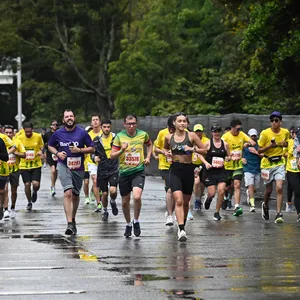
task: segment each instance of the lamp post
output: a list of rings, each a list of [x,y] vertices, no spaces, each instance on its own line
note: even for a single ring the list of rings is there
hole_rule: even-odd
[[[18,64],[18,67],[16,75],[17,75],[17,113],[18,119],[17,117],[18,125],[18,129],[20,130],[22,126],[23,117],[22,112],[22,101],[21,80],[21,57],[18,57],[16,60]]]

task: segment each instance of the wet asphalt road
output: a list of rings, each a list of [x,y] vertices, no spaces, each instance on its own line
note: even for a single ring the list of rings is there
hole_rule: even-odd
[[[61,187],[57,183],[57,197],[53,198],[49,197],[49,170],[43,170],[41,190],[31,212],[25,211],[26,203],[21,183],[17,205],[17,219],[7,221],[0,221],[0,299],[7,299],[170,299],[296,299],[300,297],[300,265],[299,236],[300,224],[296,223],[296,213],[284,213],[285,223],[280,225],[274,224],[275,211],[271,209],[271,219],[268,223],[262,220],[260,210],[250,214],[246,205],[244,205],[244,216],[236,218],[232,216],[232,211],[221,211],[224,220],[218,222],[213,220],[213,210],[194,213],[195,219],[188,222],[187,229],[188,241],[184,243],[177,243],[177,228],[168,228],[164,225],[165,219],[164,193],[163,184],[160,178],[147,177],[143,200],[141,219],[142,236],[138,238],[134,237],[127,239],[123,236],[125,225],[122,213],[115,217],[110,214],[108,222],[102,222],[100,214],[94,212],[94,204],[84,205],[84,196],[80,205],[77,221],[78,225],[78,236],[70,238],[63,235],[66,226],[62,203],[63,198]]]

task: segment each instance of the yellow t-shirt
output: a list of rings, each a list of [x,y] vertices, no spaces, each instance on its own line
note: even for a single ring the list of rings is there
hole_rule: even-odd
[[[164,148],[164,145],[165,137],[169,135],[169,131],[168,128],[167,128],[160,130],[157,136],[157,138],[155,142],[154,143],[155,147],[156,147],[161,150],[165,149]],[[167,170],[170,168],[171,164],[171,162],[168,162],[167,158],[165,155],[161,154],[159,154],[158,167],[159,170]]]
[[[96,164],[92,161],[91,156],[90,154],[86,154],[85,156],[84,163],[85,171],[88,171],[88,164],[89,164],[98,165]],[[90,136],[92,140],[93,141],[96,136],[101,136],[102,132],[102,131],[101,129],[99,133],[94,133],[93,130],[89,131],[88,133]]]
[[[294,148],[294,141],[293,139],[289,139],[288,141],[287,154],[286,167],[286,171],[293,172],[295,173],[300,172],[297,165],[297,161],[293,154]]]
[[[223,141],[227,142],[229,146],[231,157],[237,159],[235,160],[231,159],[229,162],[225,161],[224,166],[226,170],[235,170],[243,168],[242,159],[242,152],[244,145],[244,143],[248,142],[251,138],[245,134],[245,133],[241,131],[237,136],[231,135],[233,134],[229,131],[222,136]]]
[[[192,159],[192,163],[196,165],[200,165],[203,164],[203,163],[200,158],[198,154],[197,153],[193,153]],[[203,145],[207,143],[210,139],[208,138],[203,134],[201,140],[201,141],[203,144]]]
[[[9,176],[9,167],[7,162],[0,160],[0,176]],[[14,144],[12,140],[7,136],[1,133],[0,132],[0,137],[3,141],[5,145],[7,150],[11,148]]]
[[[11,173],[16,172],[19,168],[20,158],[16,156],[16,155],[12,153],[13,154],[9,154],[9,159],[8,163],[9,169],[9,173]],[[26,151],[24,146],[20,140],[18,138],[14,137],[13,138],[13,144],[14,144],[16,148],[16,152],[23,153],[27,152]]]
[[[101,137],[102,143],[103,146],[106,154],[107,158],[110,158],[110,156],[112,148],[112,141],[115,136],[115,134],[111,133],[110,133],[109,137],[105,138],[104,136]]]
[[[25,148],[26,158],[21,158],[20,160],[19,169],[23,169],[28,170],[38,168],[42,166],[42,162],[41,157],[36,154],[42,149],[43,145],[44,145],[43,140],[41,135],[35,132],[34,131],[32,135],[29,139],[25,134],[23,135],[18,136],[18,138],[22,143]]]
[[[290,134],[288,129],[282,128],[281,128],[279,133],[274,133],[271,128],[270,128],[263,130],[260,135],[258,142],[259,148],[263,148],[271,144],[272,139],[275,138],[276,143],[279,144],[290,139]],[[263,157],[261,161],[261,168],[264,169],[272,168],[276,166],[283,165],[285,164],[285,161],[284,156],[280,161],[276,162],[270,162],[268,158],[266,158],[268,157],[283,156],[284,152],[284,148],[280,146],[279,147],[273,148],[268,149],[264,154],[266,157]]]

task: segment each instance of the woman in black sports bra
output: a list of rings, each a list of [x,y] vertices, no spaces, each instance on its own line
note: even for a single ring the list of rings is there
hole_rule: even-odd
[[[212,136],[210,140],[203,146],[207,152],[206,157],[200,156],[205,166],[203,177],[204,179],[204,184],[207,188],[207,196],[204,202],[204,206],[207,211],[216,193],[216,188],[218,191],[218,197],[216,205],[216,210],[214,214],[214,220],[221,220],[221,217],[219,213],[223,200],[225,192],[226,184],[226,174],[224,166],[224,161],[230,160],[230,153],[229,146],[226,142],[221,139],[221,134],[222,130],[219,125],[213,125],[211,128]]]
[[[193,132],[187,132],[188,120],[186,115],[182,113],[178,113],[174,115],[175,133],[168,135],[165,139],[164,151],[166,156],[172,158],[172,163],[170,169],[170,186],[175,204],[175,212],[178,224],[178,241],[186,241],[185,225],[189,208],[189,203],[193,191],[194,179],[194,166],[192,163],[192,155],[194,151],[200,154],[205,154],[204,146],[198,136]]]

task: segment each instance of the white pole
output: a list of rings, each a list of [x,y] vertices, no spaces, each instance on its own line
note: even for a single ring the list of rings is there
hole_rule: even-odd
[[[17,106],[18,114],[17,112],[18,118],[18,129],[20,130],[22,127],[22,100],[21,83],[21,57],[18,57],[17,60],[18,65],[17,76]]]

